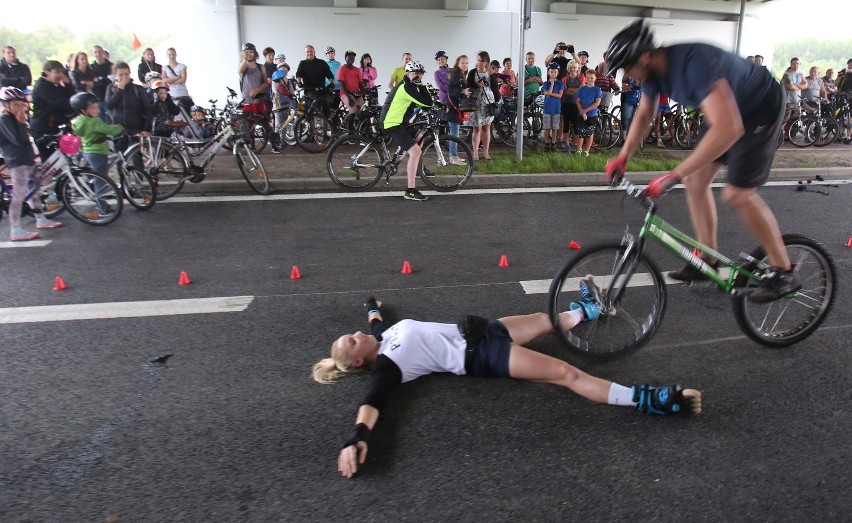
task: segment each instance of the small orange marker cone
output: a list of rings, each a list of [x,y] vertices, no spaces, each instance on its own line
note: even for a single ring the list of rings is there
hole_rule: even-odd
[[[506,254],[502,255],[499,261],[498,266],[501,267],[506,268],[504,267],[509,267],[509,263]]]
[[[848,247],[852,248],[852,237],[850,237],[846,244],[846,247]]]
[[[53,288],[53,290],[58,291],[66,290],[67,286],[61,276],[56,276],[55,280],[55,284]]]
[[[191,281],[188,275],[185,271],[181,271],[178,282],[178,285],[187,285],[191,284]]]
[[[575,240],[571,240],[569,247],[571,249],[577,250],[581,249],[580,243],[579,245]]]
[[[293,264],[290,275],[290,279],[299,279],[302,277],[299,270],[298,266],[294,265]]]
[[[402,267],[401,272],[403,274],[411,274],[412,270],[410,264],[408,260],[405,260]]]

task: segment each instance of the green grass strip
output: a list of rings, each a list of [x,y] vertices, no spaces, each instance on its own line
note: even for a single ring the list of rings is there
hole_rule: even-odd
[[[589,157],[561,152],[553,152],[531,151],[525,150],[522,161],[518,161],[514,152],[502,152],[492,153],[492,161],[478,161],[475,165],[475,172],[482,174],[522,174],[545,173],[603,173],[608,160],[615,156],[616,151],[591,152]],[[628,167],[630,171],[667,171],[672,169],[680,163],[680,159],[668,157],[656,151],[637,151],[631,159]]]

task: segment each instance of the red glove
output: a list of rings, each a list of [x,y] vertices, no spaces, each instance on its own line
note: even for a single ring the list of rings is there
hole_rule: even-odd
[[[645,196],[656,199],[661,197],[667,193],[676,185],[680,183],[680,179],[673,170],[668,173],[655,178],[650,182],[644,191]]]
[[[611,185],[619,183],[626,173],[627,159],[621,156],[617,156],[609,161],[606,165],[605,170],[608,179]]]

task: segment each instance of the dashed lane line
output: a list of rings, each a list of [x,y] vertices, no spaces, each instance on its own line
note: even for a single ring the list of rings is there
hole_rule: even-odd
[[[96,303],[0,308],[0,324],[9,324],[121,318],[238,312],[244,311],[254,300],[254,296],[235,296],[231,297],[220,297],[150,301]]]
[[[0,248],[21,248],[38,247],[42,247],[46,246],[51,243],[52,240],[28,240],[30,241],[0,242]]]

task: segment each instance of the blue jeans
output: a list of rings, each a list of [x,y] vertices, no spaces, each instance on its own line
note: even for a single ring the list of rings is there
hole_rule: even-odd
[[[109,165],[107,155],[96,153],[83,153],[83,156],[87,164],[93,172],[103,175],[104,177],[108,177]],[[109,186],[100,179],[96,178],[93,180],[95,192],[98,197],[102,196],[108,193]]]
[[[628,103],[621,106],[622,127],[625,132],[629,131],[630,126],[635,112],[638,105],[632,105]]]
[[[449,134],[458,138],[459,134],[460,124],[456,122],[452,122],[448,121]],[[449,145],[450,157],[458,157],[458,146],[456,142],[450,140]]]

